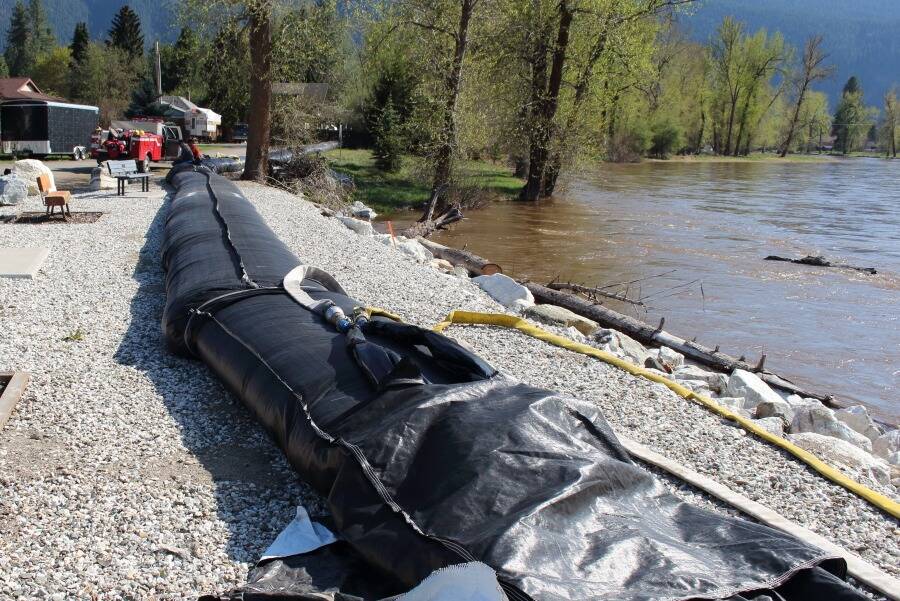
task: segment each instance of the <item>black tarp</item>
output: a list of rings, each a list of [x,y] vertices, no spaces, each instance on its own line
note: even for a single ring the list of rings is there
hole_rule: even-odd
[[[612,600],[764,598],[772,586],[787,600],[863,599],[831,574],[844,577],[845,562],[777,530],[684,503],[629,458],[595,404],[516,382],[442,335],[376,317],[363,328],[368,344],[391,358],[396,367],[375,385],[341,332],[287,295],[280,282],[299,262],[231,182],[204,169],[183,166],[169,176],[176,190],[166,222],[163,252],[168,297],[162,324],[171,350],[201,358],[265,426],[297,472],[325,497],[342,544],[383,588],[409,589],[438,568],[477,559],[492,567],[509,599],[595,599]],[[311,299],[330,298],[349,315],[360,303],[323,279],[303,281]],[[293,571],[277,563],[270,570],[282,591],[304,589],[305,584],[289,582]]]

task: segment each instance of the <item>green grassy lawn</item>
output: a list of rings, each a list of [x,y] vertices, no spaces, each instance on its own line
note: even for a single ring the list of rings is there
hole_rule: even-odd
[[[428,200],[431,188],[429,174],[422,159],[414,156],[404,156],[401,169],[395,173],[385,173],[376,168],[371,151],[356,149],[337,149],[324,154],[333,170],[352,176],[356,188],[352,199],[358,200],[380,212],[385,213],[401,209],[420,206]],[[486,197],[497,196],[514,197],[523,185],[523,181],[512,176],[511,170],[505,166],[485,161],[462,161],[456,166],[460,179],[465,185],[479,188]]]

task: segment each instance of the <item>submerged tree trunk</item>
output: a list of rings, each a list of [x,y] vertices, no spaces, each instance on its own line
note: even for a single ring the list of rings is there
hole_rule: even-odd
[[[457,136],[456,113],[461,81],[462,68],[468,43],[468,32],[470,22],[477,0],[462,0],[460,16],[458,27],[455,37],[454,52],[450,71],[446,80],[446,101],[444,109],[444,123],[441,142],[438,148],[436,159],[434,179],[432,189],[433,194],[439,194],[438,213],[442,212],[447,207],[447,194],[452,175],[453,162],[457,147]]]
[[[249,7],[249,35],[251,64],[250,83],[250,113],[248,121],[248,133],[245,166],[242,179],[259,181],[267,176],[271,120],[270,116],[272,91],[271,68],[272,41],[271,36],[271,15],[272,7],[271,0],[258,0]]]

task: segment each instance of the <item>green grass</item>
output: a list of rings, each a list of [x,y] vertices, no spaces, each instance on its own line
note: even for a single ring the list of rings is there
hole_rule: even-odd
[[[419,207],[428,200],[431,188],[428,171],[423,159],[413,156],[404,156],[401,169],[395,173],[384,173],[376,167],[371,151],[355,149],[336,149],[325,154],[331,168],[338,172],[351,175],[356,187],[353,197],[379,212],[386,213],[406,208]],[[468,160],[459,162],[457,169],[460,180],[466,185],[476,186],[488,198],[498,195],[508,197],[516,195],[523,184],[522,180],[513,177],[509,168],[489,162]]]

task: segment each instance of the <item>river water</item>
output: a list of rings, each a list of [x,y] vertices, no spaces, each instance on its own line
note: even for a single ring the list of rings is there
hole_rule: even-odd
[[[434,237],[437,242],[470,250],[502,265],[505,273],[543,283],[555,279],[597,286],[642,279],[626,288],[629,297],[644,299],[645,308],[609,301],[606,305],[654,324],[664,315],[666,330],[738,356],[744,354],[753,363],[766,352],[766,367],[814,390],[830,393],[843,400],[862,403],[881,418],[897,424],[900,416],[900,163],[874,159],[854,159],[827,163],[724,163],[656,162],[603,166],[596,171],[568,181],[559,197],[537,203],[499,202],[469,214],[471,218]],[[878,269],[878,275],[761,260],[768,254],[797,257],[818,253],[833,261]]]

